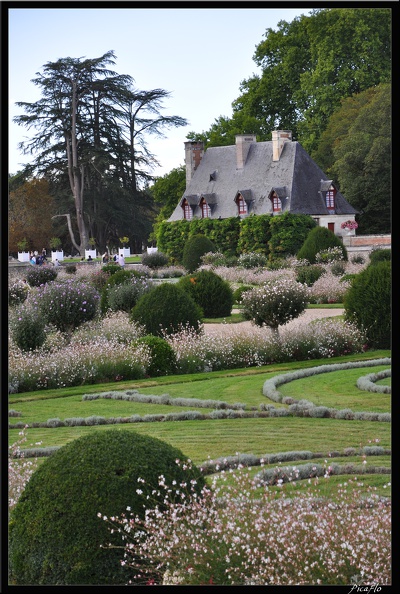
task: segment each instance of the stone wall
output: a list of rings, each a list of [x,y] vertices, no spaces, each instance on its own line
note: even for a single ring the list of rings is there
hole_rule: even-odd
[[[369,252],[375,249],[381,248],[384,249],[391,249],[391,234],[383,234],[381,235],[364,235],[344,236],[342,237],[343,243],[349,253],[360,252]]]

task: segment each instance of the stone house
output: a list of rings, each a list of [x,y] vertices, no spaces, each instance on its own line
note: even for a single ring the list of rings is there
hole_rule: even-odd
[[[348,220],[353,220],[358,211],[351,206],[337,189],[334,182],[328,178],[297,141],[292,141],[292,131],[274,130],[272,134],[272,141],[257,142],[255,135],[236,135],[236,145],[208,148],[205,152],[202,142],[185,142],[186,189],[181,199],[168,220],[173,221],[182,219],[203,218],[225,218],[239,216],[243,218],[251,215],[270,214],[276,216],[285,212],[310,215],[321,226],[327,227],[339,236],[348,235],[347,231],[341,229],[341,223]],[[349,233],[355,235],[354,230]]]

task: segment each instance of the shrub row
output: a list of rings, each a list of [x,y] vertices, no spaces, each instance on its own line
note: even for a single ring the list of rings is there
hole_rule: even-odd
[[[184,247],[190,237],[199,233],[207,237],[215,246],[216,250],[227,256],[236,256],[243,252],[259,252],[270,258],[283,257],[296,254],[309,234],[307,233],[317,225],[311,216],[285,213],[278,217],[270,215],[260,215],[247,217],[241,220],[238,216],[220,220],[216,219],[196,219],[191,221],[183,220],[170,222],[166,221],[157,224],[155,232],[159,249],[170,257],[172,261],[182,262]]]

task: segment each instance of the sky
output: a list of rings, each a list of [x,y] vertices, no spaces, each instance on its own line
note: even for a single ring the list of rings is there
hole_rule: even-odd
[[[21,9],[16,4],[8,10],[9,58],[9,173],[15,174],[31,158],[19,152],[18,143],[29,137],[29,130],[12,122],[12,118],[25,112],[14,105],[18,101],[32,103],[40,100],[40,89],[30,81],[43,69],[44,64],[63,58],[96,58],[111,50],[115,52],[116,60],[113,69],[119,74],[128,74],[133,78],[135,87],[140,90],[163,89],[171,94],[163,104],[163,115],[178,115],[189,121],[187,126],[166,130],[164,139],[148,138],[148,147],[160,163],[151,173],[156,176],[161,176],[184,164],[184,143],[189,132],[207,131],[218,117],[232,117],[232,103],[240,94],[240,82],[261,72],[253,60],[256,48],[263,40],[267,28],[276,30],[280,20],[290,22],[296,17],[310,12],[311,8],[161,8],[157,7],[141,8],[98,8],[103,3],[97,2],[95,8],[65,8],[66,3],[59,3],[63,8],[46,8],[43,2],[39,7],[27,8],[28,2]]]

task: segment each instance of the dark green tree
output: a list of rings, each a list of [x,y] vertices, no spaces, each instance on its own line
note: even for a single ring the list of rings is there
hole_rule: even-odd
[[[206,142],[206,146],[234,144],[234,134],[255,133],[259,141],[271,139],[271,132],[275,129],[291,129],[295,140],[299,140],[312,157],[317,149],[320,137],[327,125],[330,117],[339,107],[342,99],[353,95],[380,83],[391,81],[391,10],[387,8],[328,8],[312,10],[310,14],[297,17],[290,23],[283,20],[279,22],[276,31],[270,28],[266,29],[265,38],[257,47],[253,59],[262,72],[242,81],[240,87],[241,95],[232,102],[233,117],[221,117],[215,121],[210,130],[201,134],[191,133],[191,139],[197,138]]]
[[[297,258],[300,260],[307,260],[311,264],[316,264],[316,255],[321,251],[333,248],[340,248],[342,252],[344,261],[348,261],[348,256],[346,248],[342,243],[342,242],[332,231],[325,227],[316,226],[310,230],[302,246],[297,253]]]
[[[344,102],[342,108],[338,112],[338,118],[342,115],[343,119],[349,123],[347,134],[339,137],[333,147],[333,156],[334,160],[331,169],[339,183],[342,192],[353,207],[360,211],[358,234],[390,233],[391,229],[392,160],[391,141],[391,84],[383,84],[361,94],[367,96],[368,101],[364,102],[362,97],[357,96]],[[353,104],[358,98],[360,105],[357,114],[353,108]],[[350,113],[346,113],[348,105]]]
[[[179,167],[172,169],[169,173],[161,177],[156,178],[154,184],[150,186],[149,190],[158,208],[160,208],[157,218],[158,221],[167,220],[172,213],[184,193],[186,186],[186,170],[184,164]]]
[[[147,148],[146,141],[149,135],[163,136],[165,128],[186,125],[187,121],[178,116],[165,116],[161,114],[163,100],[169,96],[168,92],[161,89],[141,91],[134,88],[132,76],[118,74],[108,68],[116,62],[114,52],[110,51],[96,59],[66,58],[45,64],[42,71],[32,82],[41,89],[42,98],[35,103],[17,102],[27,114],[14,117],[15,123],[37,131],[29,141],[19,143],[22,151],[36,154],[32,170],[51,178],[61,197],[58,216],[66,217],[72,244],[80,254],[88,245],[89,236],[94,236],[104,247],[109,240],[124,234],[128,225],[132,233],[148,233],[152,223],[145,225],[143,221],[151,219],[151,201],[143,186],[151,177],[148,170],[158,162]],[[68,187],[73,200],[65,195]]]

